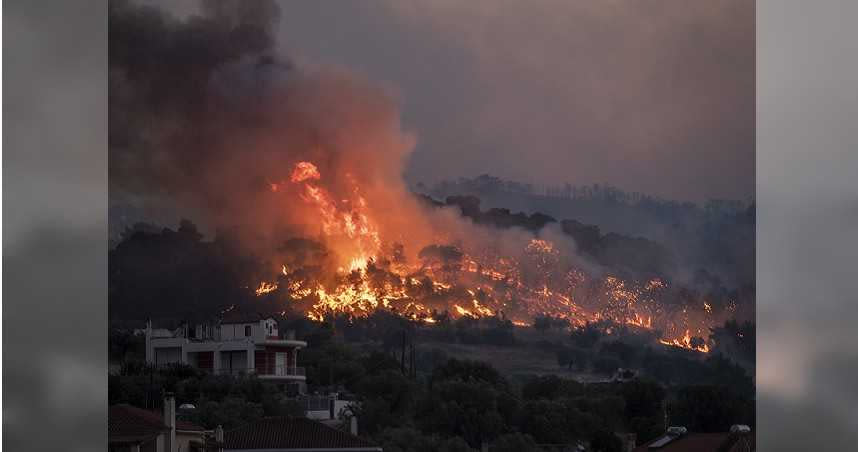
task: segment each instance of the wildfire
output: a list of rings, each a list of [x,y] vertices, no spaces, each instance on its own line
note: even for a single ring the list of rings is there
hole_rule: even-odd
[[[313,164],[309,162],[298,162],[296,165],[291,175],[290,180],[293,182],[302,182],[308,180],[319,180],[321,177],[317,167]]]
[[[349,189],[335,197],[321,184],[324,176],[312,162],[297,162],[288,180],[299,187],[299,197],[316,212],[323,239],[336,244],[337,270],[332,274],[316,275],[301,268],[283,264],[277,274],[278,282],[261,282],[256,290],[258,296],[278,291],[293,303],[297,303],[310,319],[322,321],[333,312],[365,317],[377,309],[390,309],[417,322],[436,323],[435,311],[476,318],[502,315],[518,326],[528,326],[537,315],[547,315],[567,321],[572,327],[594,322],[610,322],[606,332],[614,333],[622,325],[649,330],[685,331],[685,335],[667,334],[660,339],[661,344],[705,352],[710,350],[704,339],[691,337],[690,330],[701,331],[715,321],[709,301],[674,308],[664,305],[661,300],[670,289],[665,281],[655,278],[639,282],[610,275],[596,277],[564,261],[560,249],[550,240],[534,238],[522,244],[518,255],[506,255],[495,249],[448,246],[437,246],[418,262],[402,259],[401,245],[397,259],[393,244],[385,243],[358,182],[347,173],[337,182]],[[272,191],[286,193],[280,185],[272,184]],[[709,315],[693,316],[698,311]]]
[[[309,162],[298,162],[292,172],[290,180],[294,183],[303,183],[304,190],[301,196],[302,200],[316,207],[321,221],[322,230],[325,235],[333,237],[338,236],[354,240],[359,256],[351,259],[349,270],[365,267],[365,263],[373,256],[377,254],[381,245],[378,229],[366,213],[367,202],[362,196],[355,180],[350,177],[346,178],[352,185],[353,200],[341,199],[338,203],[325,188],[312,182],[321,180],[321,175],[317,167]]]
[[[275,283],[261,282],[257,289],[255,291],[256,295],[259,296],[272,292],[278,288],[278,284]]]
[[[671,346],[707,353],[711,350],[702,338],[692,338],[689,330],[686,330],[684,335],[682,338],[669,340],[665,339],[659,339],[659,342],[665,345]],[[698,341],[693,340],[698,339]]]
[[[640,315],[635,313],[633,318],[626,319],[626,324],[637,326],[642,328],[651,329],[652,327],[652,318],[653,317],[649,316],[645,318]]]

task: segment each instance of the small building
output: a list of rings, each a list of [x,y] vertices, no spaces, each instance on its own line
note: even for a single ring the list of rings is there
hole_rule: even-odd
[[[263,419],[223,433],[222,452],[251,452],[255,451],[276,452],[347,452],[382,452],[382,448],[354,434],[337,429],[307,418],[273,417]],[[352,423],[353,430],[356,425]]]
[[[281,337],[276,319],[256,314],[246,314],[230,312],[218,321],[194,325],[184,324],[174,331],[152,328],[151,322],[147,322],[145,333],[146,339],[146,361],[151,365],[160,366],[181,363],[216,374],[256,374],[258,378],[295,386],[299,393],[303,391],[306,379],[304,369],[297,366],[297,351],[307,346],[307,342],[295,339],[293,334],[289,333],[285,337]]]
[[[207,431],[203,428],[187,421],[177,420],[175,416],[175,399],[170,396],[165,398],[163,414],[139,408],[125,404],[114,405],[108,408],[108,446],[110,452],[202,452],[205,444]]]
[[[307,418],[323,422],[328,425],[332,423],[341,422],[347,414],[352,412],[360,405],[359,402],[345,398],[339,393],[332,393],[325,395],[302,395],[296,399],[303,407]]]

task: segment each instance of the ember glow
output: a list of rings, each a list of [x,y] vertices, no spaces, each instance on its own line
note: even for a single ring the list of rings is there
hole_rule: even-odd
[[[459,241],[455,245],[433,244],[423,246],[415,256],[400,242],[386,240],[373,214],[373,207],[362,194],[359,183],[348,172],[335,180],[346,187],[345,195],[333,196],[326,186],[326,177],[313,162],[301,161],[294,165],[289,181],[298,191],[272,190],[277,196],[298,196],[284,201],[287,205],[297,202],[310,206],[320,233],[319,240],[331,254],[333,266],[305,265],[294,262],[279,264],[273,277],[259,283],[255,295],[293,304],[312,320],[322,321],[334,313],[363,317],[378,309],[387,309],[418,322],[433,323],[445,312],[454,318],[465,316],[473,317],[500,316],[519,326],[531,325],[536,316],[547,315],[567,321],[572,328],[607,321],[606,332],[613,332],[619,326],[661,332],[661,344],[703,352],[710,351],[705,332],[717,321],[708,302],[695,302],[694,307],[665,303],[677,293],[665,280],[656,277],[641,281],[623,279],[614,275],[594,275],[575,265],[551,239],[531,236],[520,240],[518,251],[509,252],[480,242]],[[693,337],[691,331],[699,331],[699,337]],[[406,233],[403,242],[409,243]]]
[[[269,283],[262,281],[259,285],[255,292],[257,296],[263,295],[264,294],[269,293],[277,289],[278,285],[275,283]]]
[[[709,345],[705,343],[695,343],[690,335],[689,330],[686,331],[682,338],[668,340],[664,339],[660,339],[659,342],[665,345],[677,347],[707,353],[710,351]]]

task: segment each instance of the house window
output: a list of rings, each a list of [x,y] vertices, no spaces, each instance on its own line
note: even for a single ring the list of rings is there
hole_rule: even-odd
[[[251,326],[246,324],[244,333],[245,337],[250,337],[251,335]]]

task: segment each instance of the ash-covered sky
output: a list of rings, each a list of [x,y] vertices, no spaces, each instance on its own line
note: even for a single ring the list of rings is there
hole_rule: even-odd
[[[335,2],[293,1],[281,3],[281,18],[277,32],[281,50],[303,65],[334,65],[351,69],[384,86],[398,96],[405,126],[419,138],[406,168],[406,177],[412,184],[486,173],[535,184],[608,183],[621,188],[675,199],[701,201],[710,198],[748,199],[754,196],[755,143],[755,4],[745,0],[715,0],[697,3],[680,0],[575,2],[547,0],[524,2],[510,0],[465,2],[453,0],[417,1],[386,0],[374,2]],[[196,1],[158,3],[181,15],[195,12]]]
[[[299,61],[340,65],[362,72],[399,94],[405,126],[413,130],[419,139],[406,169],[410,182],[490,174],[533,183],[609,183],[628,190],[687,200],[754,197],[755,152],[755,3],[744,0],[688,2],[682,0],[573,2],[563,1],[488,1],[466,2],[451,0],[408,2],[390,0],[379,2],[321,2],[299,1],[284,3],[279,31],[281,46]]]

